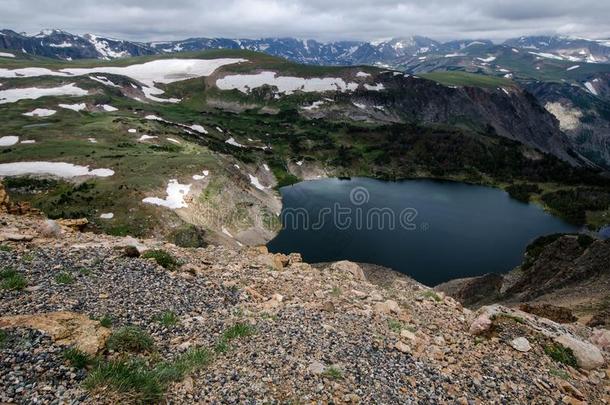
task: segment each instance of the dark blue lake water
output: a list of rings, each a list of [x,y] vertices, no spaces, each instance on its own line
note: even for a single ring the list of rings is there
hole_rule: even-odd
[[[350,180],[328,179],[305,182],[282,188],[283,210],[281,215],[284,229],[267,245],[271,252],[298,252],[310,263],[340,260],[344,259],[383,265],[404,273],[427,285],[434,285],[452,279],[485,274],[491,272],[507,272],[520,263],[526,246],[536,237],[557,232],[575,232],[577,228],[547,213],[536,205],[523,203],[510,198],[507,193],[498,189],[452,182],[443,182],[428,180],[413,180],[398,182],[387,182],[364,178],[354,178]]]

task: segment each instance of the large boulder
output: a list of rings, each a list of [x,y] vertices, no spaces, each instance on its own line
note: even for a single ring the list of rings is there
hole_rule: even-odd
[[[87,354],[94,355],[100,351],[104,346],[110,334],[110,329],[101,326],[99,322],[89,319],[86,315],[65,311],[30,315],[5,316],[0,318],[0,329],[14,327],[24,327],[38,330],[49,335],[57,344],[70,346],[74,346]]]
[[[492,324],[492,320],[488,313],[483,313],[473,320],[469,328],[469,333],[474,335],[478,335],[482,334],[486,332],[491,328]]]
[[[333,263],[330,267],[331,271],[342,272],[340,273],[350,274],[354,279],[363,281],[367,280],[362,269],[358,264],[345,260],[344,261],[340,261]]]
[[[598,347],[588,342],[576,338],[567,334],[563,334],[555,338],[555,341],[563,346],[572,350],[577,361],[578,366],[586,370],[596,369],[602,367],[605,363],[602,353]]]
[[[38,230],[41,236],[49,238],[55,238],[60,236],[62,231],[60,225],[55,221],[50,219],[46,220],[40,224]]]

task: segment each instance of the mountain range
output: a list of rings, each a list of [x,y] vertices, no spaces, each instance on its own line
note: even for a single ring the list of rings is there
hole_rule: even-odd
[[[459,54],[474,46],[492,48],[513,48],[555,59],[575,62],[606,63],[610,60],[610,40],[579,39],[559,36],[537,36],[514,38],[497,45],[488,40],[461,40],[441,42],[422,36],[415,36],[367,42],[359,41],[345,41],[321,42],[310,39],[305,40],[292,38],[234,39],[224,38],[192,38],[174,41],[136,42],[107,38],[91,34],[77,35],[59,29],[48,29],[34,35],[30,35],[9,30],[0,30],[0,49],[7,49],[50,58],[69,59],[95,58],[104,59],[212,49],[239,49],[257,51],[284,58],[300,63],[327,65],[355,65],[360,64],[398,66],[415,63],[426,59],[432,55],[448,55]]]

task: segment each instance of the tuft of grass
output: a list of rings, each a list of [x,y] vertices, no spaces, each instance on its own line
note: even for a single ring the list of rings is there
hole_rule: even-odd
[[[324,376],[331,379],[342,379],[343,375],[342,371],[338,368],[333,366],[331,366],[327,368],[326,369],[322,374]]]
[[[147,251],[140,256],[143,258],[148,259],[150,258],[155,260],[157,264],[165,268],[170,270],[180,266],[179,265],[178,261],[169,253],[163,250],[151,250]]]
[[[6,268],[0,272],[0,288],[4,290],[13,290],[15,291],[24,289],[27,285],[27,279],[20,273],[11,268]]]
[[[179,318],[175,312],[171,311],[166,311],[154,317],[153,319],[157,322],[161,324],[166,327],[176,326],[179,322]]]
[[[74,281],[74,277],[69,273],[65,272],[61,272],[55,276],[55,281],[59,284],[68,285],[73,283]]]
[[[432,290],[426,290],[423,294],[424,297],[427,298],[431,299],[437,302],[441,302],[442,300],[438,294],[437,294]]]
[[[70,363],[72,367],[79,369],[87,368],[86,367],[93,364],[94,360],[91,356],[83,352],[76,348],[68,348],[63,353],[63,357]]]
[[[0,329],[0,347],[1,349],[4,345],[7,339],[7,334],[4,330]]]
[[[395,333],[400,333],[401,330],[403,325],[402,326],[402,322],[392,319],[388,319],[387,323],[390,330]]]
[[[193,348],[188,350],[170,362],[162,362],[155,367],[154,372],[162,383],[174,382],[182,380],[187,375],[205,367],[213,361],[213,354],[208,349],[202,348]]]
[[[246,337],[252,335],[255,331],[253,327],[247,324],[243,323],[237,323],[225,331],[223,335],[223,340],[228,342],[237,338]]]
[[[0,244],[0,251],[3,252],[12,252],[12,250],[13,250],[11,246],[3,244]]]
[[[335,286],[334,286],[331,291],[331,295],[334,295],[332,296],[337,297],[341,296],[342,292],[342,291],[339,287]]]
[[[107,348],[119,352],[133,352],[137,353],[151,351],[154,347],[154,342],[151,336],[146,332],[135,326],[125,326],[113,333],[109,338],[107,342]]]
[[[554,360],[560,363],[573,367],[577,367],[577,361],[575,356],[573,352],[570,348],[567,348],[560,344],[556,343],[545,345],[544,349],[545,353]]]
[[[118,359],[98,364],[89,374],[84,382],[84,387],[89,391],[94,391],[106,389],[117,393],[128,394],[135,402],[144,403],[154,403],[159,402],[162,398],[164,393],[164,389],[157,375],[151,370],[147,368],[145,362],[141,359]]]
[[[84,385],[87,390],[92,391],[107,389],[119,393],[125,394],[136,403],[156,403],[161,400],[170,383],[182,380],[189,374],[205,367],[213,361],[213,355],[208,349],[200,348],[192,348],[171,361],[164,361],[151,368],[142,358],[121,358],[98,364],[91,372],[85,380]]]
[[[250,336],[256,332],[253,327],[247,324],[243,323],[238,323],[225,330],[221,338],[214,347],[214,352],[218,354],[227,352],[229,349],[229,345],[230,341],[238,338]]]

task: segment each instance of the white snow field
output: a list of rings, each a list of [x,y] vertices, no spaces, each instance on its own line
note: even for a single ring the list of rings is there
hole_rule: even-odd
[[[244,93],[249,93],[252,89],[260,87],[264,85],[276,86],[279,93],[291,94],[296,91],[309,92],[342,91],[343,92],[356,90],[360,84],[353,82],[346,83],[342,78],[306,78],[290,76],[278,76],[276,72],[265,71],[256,74],[240,75],[229,75],[216,81],[216,86],[222,90],[231,90],[236,89]],[[369,85],[371,90],[382,90],[384,85]]]
[[[179,102],[179,99],[165,99],[156,97],[165,92],[161,89],[156,88],[155,83],[167,84],[179,81],[210,75],[217,69],[223,66],[247,61],[246,59],[234,58],[219,58],[217,59],[168,59],[158,60],[122,67],[115,67],[111,66],[86,68],[67,68],[56,71],[44,68],[36,68],[8,69],[0,68],[0,78],[32,77],[49,75],[66,77],[96,74],[112,74],[126,76],[142,84],[142,90],[146,97],[154,101],[167,102]],[[107,85],[115,85],[106,78],[98,76],[92,79]]]
[[[256,188],[263,191],[266,190],[266,187],[262,185],[257,177],[250,174],[248,174],[250,181],[251,184]]]
[[[184,208],[188,206],[184,199],[190,190],[191,184],[180,184],[176,179],[171,179],[168,184],[166,191],[167,195],[165,199],[163,199],[156,197],[147,197],[142,200],[144,203],[162,206],[172,209]]]
[[[77,112],[82,111],[86,109],[86,104],[84,103],[79,103],[75,104],[58,104],[59,107],[62,108],[71,110]]]
[[[42,108],[38,108],[30,112],[25,113],[21,114],[25,116],[36,117],[46,117],[54,115],[57,111],[55,110]]]
[[[11,58],[15,58],[15,55],[11,53],[4,52],[0,52],[0,57]]]
[[[189,127],[189,128],[196,131],[200,133],[207,134],[208,134],[207,130],[202,126],[197,124],[194,124]]]
[[[114,171],[110,169],[96,169],[90,170],[88,166],[81,166],[68,163],[60,162],[31,161],[33,162],[24,162],[4,163],[0,164],[0,176],[38,175],[53,175],[58,177],[67,178],[85,176],[108,177],[114,175]]]
[[[0,90],[0,104],[15,102],[24,99],[36,99],[47,96],[85,96],[89,92],[78,87],[73,83],[57,87],[47,88],[39,88],[35,87],[25,88],[17,88],[4,90]]]
[[[3,146],[10,146],[14,145],[19,142],[19,137],[17,136],[3,136],[1,137],[0,138],[0,147]]]
[[[239,143],[232,137],[229,138],[229,139],[225,141],[225,143],[241,148],[246,148],[246,146]]]
[[[102,109],[107,112],[113,112],[118,111],[118,108],[116,108],[110,105],[105,104],[101,106]]]
[[[597,96],[599,95],[596,89],[592,83],[591,82],[587,82],[584,84],[588,91],[594,95]]]

